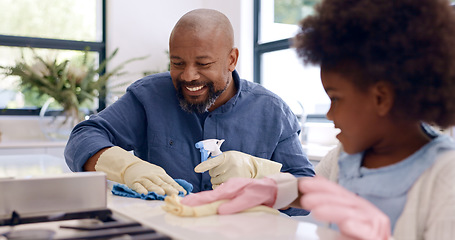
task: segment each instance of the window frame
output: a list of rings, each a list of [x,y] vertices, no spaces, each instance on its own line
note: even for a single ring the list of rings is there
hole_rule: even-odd
[[[261,84],[261,79],[262,62],[261,58],[263,54],[271,52],[283,50],[290,49],[292,45],[292,38],[288,38],[267,42],[261,44],[259,40],[260,38],[261,0],[254,0],[253,14],[254,18],[253,23],[254,24],[253,29],[254,52],[253,55],[253,78],[254,82]],[[325,114],[307,114],[307,121],[312,122],[332,122],[327,119]]]
[[[99,56],[99,63],[101,64],[106,58],[106,0],[101,0],[101,42],[67,40],[48,38],[27,37],[8,35],[0,35],[0,46],[11,47],[24,47],[39,48],[63,50],[71,50],[84,51],[88,47],[90,52],[97,52]],[[22,108],[18,109],[4,108],[0,108],[0,115],[39,115],[40,107],[32,108]],[[97,110],[98,112],[106,107],[106,99],[100,97]]]

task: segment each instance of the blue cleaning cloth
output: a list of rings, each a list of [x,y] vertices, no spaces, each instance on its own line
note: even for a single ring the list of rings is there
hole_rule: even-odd
[[[147,194],[141,194],[133,190],[127,186],[123,184],[115,183],[117,184],[114,184],[111,192],[115,195],[134,198],[140,198],[146,200],[164,200],[166,196],[167,195],[161,195],[154,192],[150,192]],[[182,179],[175,179],[176,182],[180,185],[186,190],[188,195],[193,189],[193,185],[188,182]],[[183,197],[184,193],[180,191],[179,196]]]

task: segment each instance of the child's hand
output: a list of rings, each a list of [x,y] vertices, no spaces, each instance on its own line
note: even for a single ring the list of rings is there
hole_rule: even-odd
[[[181,200],[181,204],[189,206],[197,206],[207,204],[221,200],[230,200],[218,206],[218,214],[231,214],[243,211],[250,208],[261,205],[272,207],[275,203],[277,191],[277,185],[274,180],[267,178],[260,179],[242,178],[232,178],[227,181],[215,189],[214,190],[201,192],[188,195]]]
[[[299,201],[304,209],[310,210],[316,219],[337,224],[341,233],[349,237],[356,239],[378,239],[385,240],[390,238],[391,234],[390,222],[387,216],[372,204],[368,201],[350,192],[339,185],[328,180],[322,177],[318,177],[311,178],[302,178],[299,182],[299,191],[304,194]]]

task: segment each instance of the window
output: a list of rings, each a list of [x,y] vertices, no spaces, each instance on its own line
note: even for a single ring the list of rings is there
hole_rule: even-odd
[[[31,59],[33,55],[33,49],[35,53],[44,59],[55,59],[62,61],[78,58],[83,55],[85,50],[89,49],[89,57],[100,62],[105,59],[105,0],[0,0],[0,8],[2,12],[0,16],[0,66],[12,66],[23,57],[26,60]],[[1,114],[37,114],[45,99],[45,95],[39,99],[37,94],[19,88],[19,78],[0,76],[0,104]],[[99,100],[99,109],[105,108],[104,99]]]
[[[327,121],[325,115],[330,106],[330,100],[326,95],[320,80],[320,70],[319,66],[304,66],[301,61],[297,56],[295,50],[290,47],[290,41],[298,31],[298,24],[301,19],[313,12],[313,6],[321,0],[254,0],[255,17],[254,38],[255,45],[254,60],[254,80],[275,93],[285,100],[297,116],[302,119],[308,117],[308,120]]]

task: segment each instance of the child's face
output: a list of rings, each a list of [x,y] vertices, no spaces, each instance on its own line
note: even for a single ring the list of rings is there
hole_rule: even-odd
[[[375,104],[376,98],[371,89],[362,91],[344,76],[332,71],[321,71],[321,78],[323,86],[328,96],[331,100],[331,105],[326,117],[334,122],[335,128],[338,128],[342,131],[337,135],[337,139],[342,143],[345,152],[352,154],[364,151],[375,144],[379,141],[380,132],[378,124],[378,117],[375,108]]]

